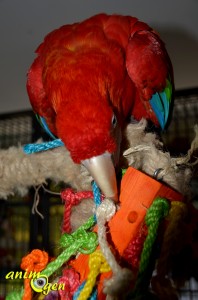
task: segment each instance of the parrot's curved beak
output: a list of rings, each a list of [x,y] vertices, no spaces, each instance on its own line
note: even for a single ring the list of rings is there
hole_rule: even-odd
[[[104,153],[104,154],[90,158],[91,159],[86,159],[81,162],[86,168],[90,173],[93,178],[101,190],[101,191],[105,196],[106,197],[111,199],[115,201],[116,202],[118,201],[118,197],[117,186],[116,175],[114,165],[112,159],[111,154],[107,152]]]

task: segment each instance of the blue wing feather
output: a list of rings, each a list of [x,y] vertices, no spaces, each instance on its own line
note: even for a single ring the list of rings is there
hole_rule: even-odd
[[[172,86],[170,81],[168,79],[167,82],[165,89],[161,92],[158,92],[153,95],[149,102],[157,118],[162,129],[164,129],[167,123],[169,115],[171,101],[172,95]]]
[[[52,139],[56,139],[58,138],[54,135],[53,134],[50,130],[44,118],[37,114],[36,115],[37,119],[42,127],[46,132]]]

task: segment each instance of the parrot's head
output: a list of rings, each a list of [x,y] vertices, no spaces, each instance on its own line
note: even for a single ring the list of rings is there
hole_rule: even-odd
[[[74,102],[65,103],[65,108],[58,112],[57,123],[56,122],[58,136],[60,137],[69,151],[72,159],[76,163],[84,165],[98,185],[102,193],[107,197],[117,201],[117,184],[115,172],[115,167],[118,160],[121,136],[120,129],[116,116],[111,106],[104,101],[97,101],[95,96],[95,100],[89,100],[90,98],[85,99],[82,106],[79,101],[75,106]],[[82,94],[81,96],[81,102],[82,100]]]

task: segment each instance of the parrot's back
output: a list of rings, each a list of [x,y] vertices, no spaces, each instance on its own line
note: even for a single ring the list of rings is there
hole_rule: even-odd
[[[131,113],[138,119],[145,117],[149,117],[157,124],[156,117],[149,113],[150,109],[147,104],[142,102],[144,100],[148,101],[150,99],[143,99],[145,95],[149,95],[149,97],[159,89],[162,90],[166,87],[166,78],[172,77],[172,71],[170,62],[164,46],[160,39],[154,33],[154,41],[150,44],[158,42],[158,48],[162,49],[158,62],[154,51],[152,55],[152,61],[144,59],[144,52],[146,58],[148,50],[144,51],[144,42],[147,38],[146,34],[153,30],[146,24],[137,20],[137,18],[126,16],[100,14],[80,23],[75,23],[71,25],[65,25],[47,35],[42,43],[36,51],[37,56],[30,69],[28,75],[27,88],[31,103],[35,112],[45,118],[51,131],[56,135],[57,131],[56,118],[60,111],[72,103],[72,106],[80,107],[82,102],[86,102],[88,107],[93,101],[104,101],[99,99],[104,99],[109,102],[113,109],[117,114],[117,118],[121,124]],[[149,70],[151,64],[153,71]],[[143,32],[145,36],[138,34]],[[158,65],[160,65],[160,77]],[[155,75],[155,83],[152,82]],[[138,52],[141,53],[138,58]],[[147,48],[149,49],[150,43]]]

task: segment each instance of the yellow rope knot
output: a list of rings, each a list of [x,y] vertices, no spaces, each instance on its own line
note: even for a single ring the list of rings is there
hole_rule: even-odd
[[[110,267],[107,262],[100,250],[97,250],[91,254],[90,253],[89,264],[90,271],[86,282],[84,287],[79,296],[78,300],[87,300],[91,294],[94,287],[96,283],[96,279],[99,274],[111,271]]]
[[[89,266],[90,270],[94,271],[94,272],[98,273],[97,276],[100,273],[109,272],[111,270],[110,267],[105,258],[100,250],[98,250],[94,252],[90,255],[89,262]]]
[[[170,218],[175,216],[178,215],[181,217],[179,218],[185,218],[187,214],[187,207],[185,203],[178,201],[172,201],[171,203],[171,207],[169,213]]]

